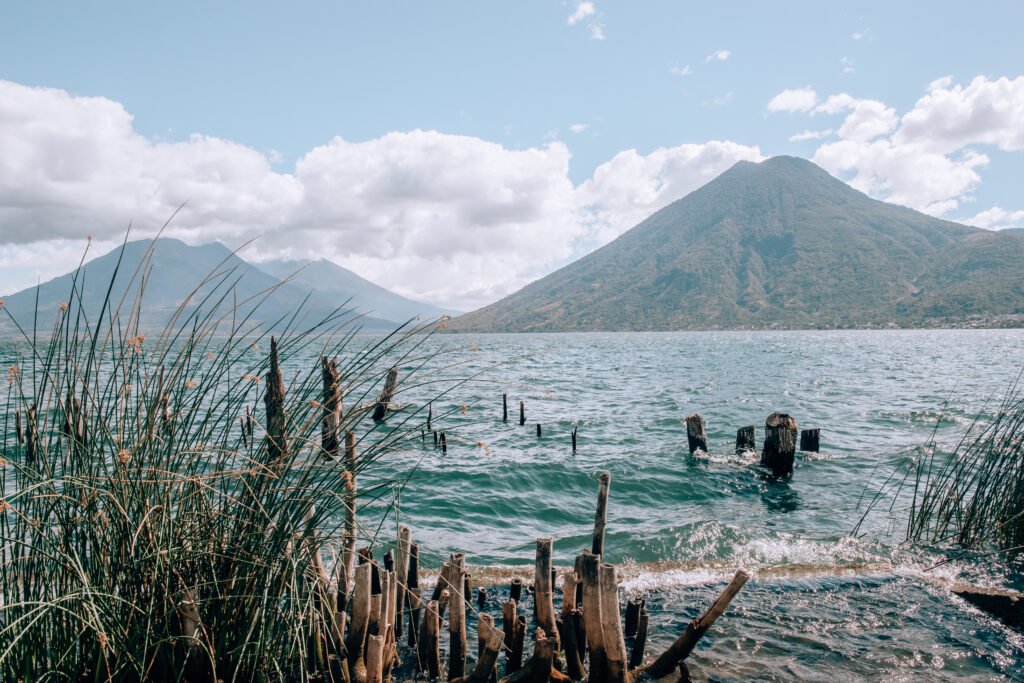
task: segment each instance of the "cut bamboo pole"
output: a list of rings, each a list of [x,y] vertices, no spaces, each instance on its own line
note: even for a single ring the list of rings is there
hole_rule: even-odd
[[[686,659],[700,640],[727,608],[749,578],[745,572],[739,571],[708,610],[700,617],[692,621],[687,627],[683,634],[651,664],[645,668],[637,670],[654,678],[664,677],[676,669],[679,663]]]
[[[362,564],[355,569],[353,586],[351,623],[346,644],[350,662],[353,666],[363,656],[363,650],[368,628],[371,605],[371,567],[367,564]]]
[[[602,563],[599,569],[599,573],[601,597],[601,618],[602,636],[605,648],[607,665],[607,680],[613,683],[626,683],[627,679],[626,669],[627,659],[619,608],[617,575],[615,567],[610,564]]]
[[[582,564],[583,606],[585,632],[590,664],[589,679],[599,683],[603,683],[607,677],[607,662],[602,624],[602,607],[600,585],[600,555],[584,553]]]
[[[430,679],[437,679],[440,673],[439,624],[438,601],[430,600],[426,607],[423,620],[420,641],[420,653],[419,660],[424,663],[425,669]]]
[[[642,666],[645,652],[649,621],[649,614],[645,611],[641,611],[638,620],[637,632],[633,644],[630,657],[629,665],[630,671]]]
[[[547,637],[552,640],[556,652],[560,650],[559,636],[555,618],[551,577],[552,571],[552,538],[538,538],[536,545],[535,574],[534,582],[535,590],[534,596],[537,624],[544,632]]]
[[[591,553],[598,556],[603,555],[605,539],[605,534],[607,519],[608,500],[610,492],[611,477],[610,473],[605,472],[600,475],[592,548]]]
[[[467,636],[466,631],[466,605],[462,590],[465,576],[464,572],[460,572],[457,576],[455,583],[458,588],[452,591],[449,603],[449,658],[448,681],[463,677],[465,673],[465,667]]]
[[[379,422],[385,419],[390,409],[390,405],[393,399],[393,395],[397,386],[398,376],[398,372],[397,368],[391,368],[386,377],[384,386],[374,410],[372,417],[375,422]]]
[[[382,683],[383,676],[385,637],[377,635],[371,635],[368,639],[366,657],[366,683]]]

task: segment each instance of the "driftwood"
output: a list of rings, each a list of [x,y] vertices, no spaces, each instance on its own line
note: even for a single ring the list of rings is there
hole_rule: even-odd
[[[761,464],[771,469],[775,476],[786,476],[792,473],[796,447],[797,421],[787,414],[775,412],[766,419],[764,445],[762,453]]]
[[[703,636],[724,612],[749,578],[745,572],[739,571],[708,610],[700,617],[692,621],[687,627],[683,634],[651,664],[638,670],[643,673],[654,678],[660,678],[666,676],[676,669],[680,662],[686,659]]]
[[[698,450],[707,452],[707,437],[705,429],[704,418],[699,414],[696,413],[685,418],[685,422],[687,430],[687,436],[689,452],[692,454]]]

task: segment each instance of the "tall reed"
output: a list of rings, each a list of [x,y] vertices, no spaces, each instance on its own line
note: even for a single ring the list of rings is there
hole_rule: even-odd
[[[101,311],[84,311],[80,276],[58,311],[39,311],[33,324],[13,321],[21,332],[16,358],[8,369],[0,477],[0,676],[4,680],[174,681],[183,680],[313,680],[329,667],[331,601],[338,598],[329,575],[343,540],[345,511],[354,502],[345,485],[410,437],[415,411],[406,411],[379,425],[367,418],[389,368],[402,367],[404,387],[415,385],[415,373],[431,361],[422,344],[437,323],[409,327],[384,337],[359,336],[359,316],[343,307],[326,319],[307,324],[298,310],[291,319],[256,322],[259,305],[243,307],[234,299],[235,285],[243,273],[227,266],[209,275],[179,307],[169,325],[153,334],[139,326],[152,249],[141,264],[119,264],[132,271],[127,288],[115,288],[112,278]],[[350,465],[321,448],[320,431],[324,415],[322,358],[337,360],[337,379],[344,395],[338,434],[354,433],[358,458]],[[361,486],[360,501],[386,497],[392,485]]]

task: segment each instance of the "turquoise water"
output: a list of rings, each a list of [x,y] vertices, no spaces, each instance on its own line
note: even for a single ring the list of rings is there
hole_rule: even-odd
[[[434,428],[447,431],[447,455],[428,445],[392,454],[378,475],[385,478],[416,470],[411,484],[399,498],[400,516],[424,547],[425,564],[462,550],[483,580],[503,581],[517,571],[528,578],[536,536],[553,536],[556,561],[565,564],[590,542],[598,473],[608,471],[613,477],[606,556],[626,566],[625,593],[649,596],[655,644],[666,643],[709,603],[738,567],[754,577],[693,658],[693,672],[720,680],[778,679],[835,680],[996,680],[1024,675],[1024,638],[953,597],[947,589],[954,580],[1019,588],[1020,569],[997,558],[978,563],[960,560],[929,570],[945,554],[902,546],[904,517],[887,509],[867,517],[856,539],[850,535],[882,480],[917,454],[934,432],[939,444],[955,444],[977,415],[987,415],[1024,364],[1024,331],[755,332],[445,336],[435,342],[466,363],[463,375],[494,366],[480,378],[434,404]],[[774,480],[757,466],[756,458],[734,455],[735,429],[757,424],[760,445],[765,417],[776,409],[792,414],[802,427],[821,427],[821,454],[800,454],[791,480]],[[706,417],[710,455],[689,456],[682,418],[696,411]],[[399,395],[411,413],[429,392],[422,386]],[[509,423],[501,423],[501,393],[509,394]],[[526,401],[527,426],[518,426],[518,400]],[[578,449],[574,455],[569,441],[573,424],[578,426]]]

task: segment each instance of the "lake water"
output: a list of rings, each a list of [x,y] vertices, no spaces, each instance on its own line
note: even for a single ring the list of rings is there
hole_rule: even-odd
[[[613,476],[605,557],[625,565],[625,592],[649,597],[653,649],[667,643],[707,606],[738,567],[754,577],[691,658],[693,673],[719,680],[997,680],[1024,676],[1024,638],[950,594],[952,580],[1020,588],[1021,569],[997,557],[981,562],[957,560],[930,570],[946,554],[903,546],[905,515],[885,509],[868,517],[856,538],[850,535],[883,480],[914,457],[934,433],[939,444],[955,444],[976,418],[994,408],[1024,363],[1024,331],[939,331],[767,332],[509,335],[451,335],[433,341],[466,363],[460,373],[487,372],[433,404],[435,428],[447,431],[447,455],[428,445],[392,454],[375,473],[383,479],[417,470],[399,500],[400,516],[423,546],[424,565],[436,564],[451,551],[464,551],[477,577],[503,581],[512,573],[530,577],[536,536],[553,536],[557,564],[567,565],[591,540],[598,474],[607,471]],[[765,416],[776,410],[791,413],[802,427],[821,427],[821,454],[799,454],[792,479],[774,480],[757,465],[757,458],[734,455],[736,429],[756,424],[760,447]],[[696,411],[706,417],[710,455],[689,455],[683,418]],[[411,408],[427,398],[428,386],[401,395]],[[501,393],[509,396],[509,423],[501,422]],[[518,400],[526,401],[527,426],[518,426]],[[578,425],[578,450],[572,453],[569,433]]]

